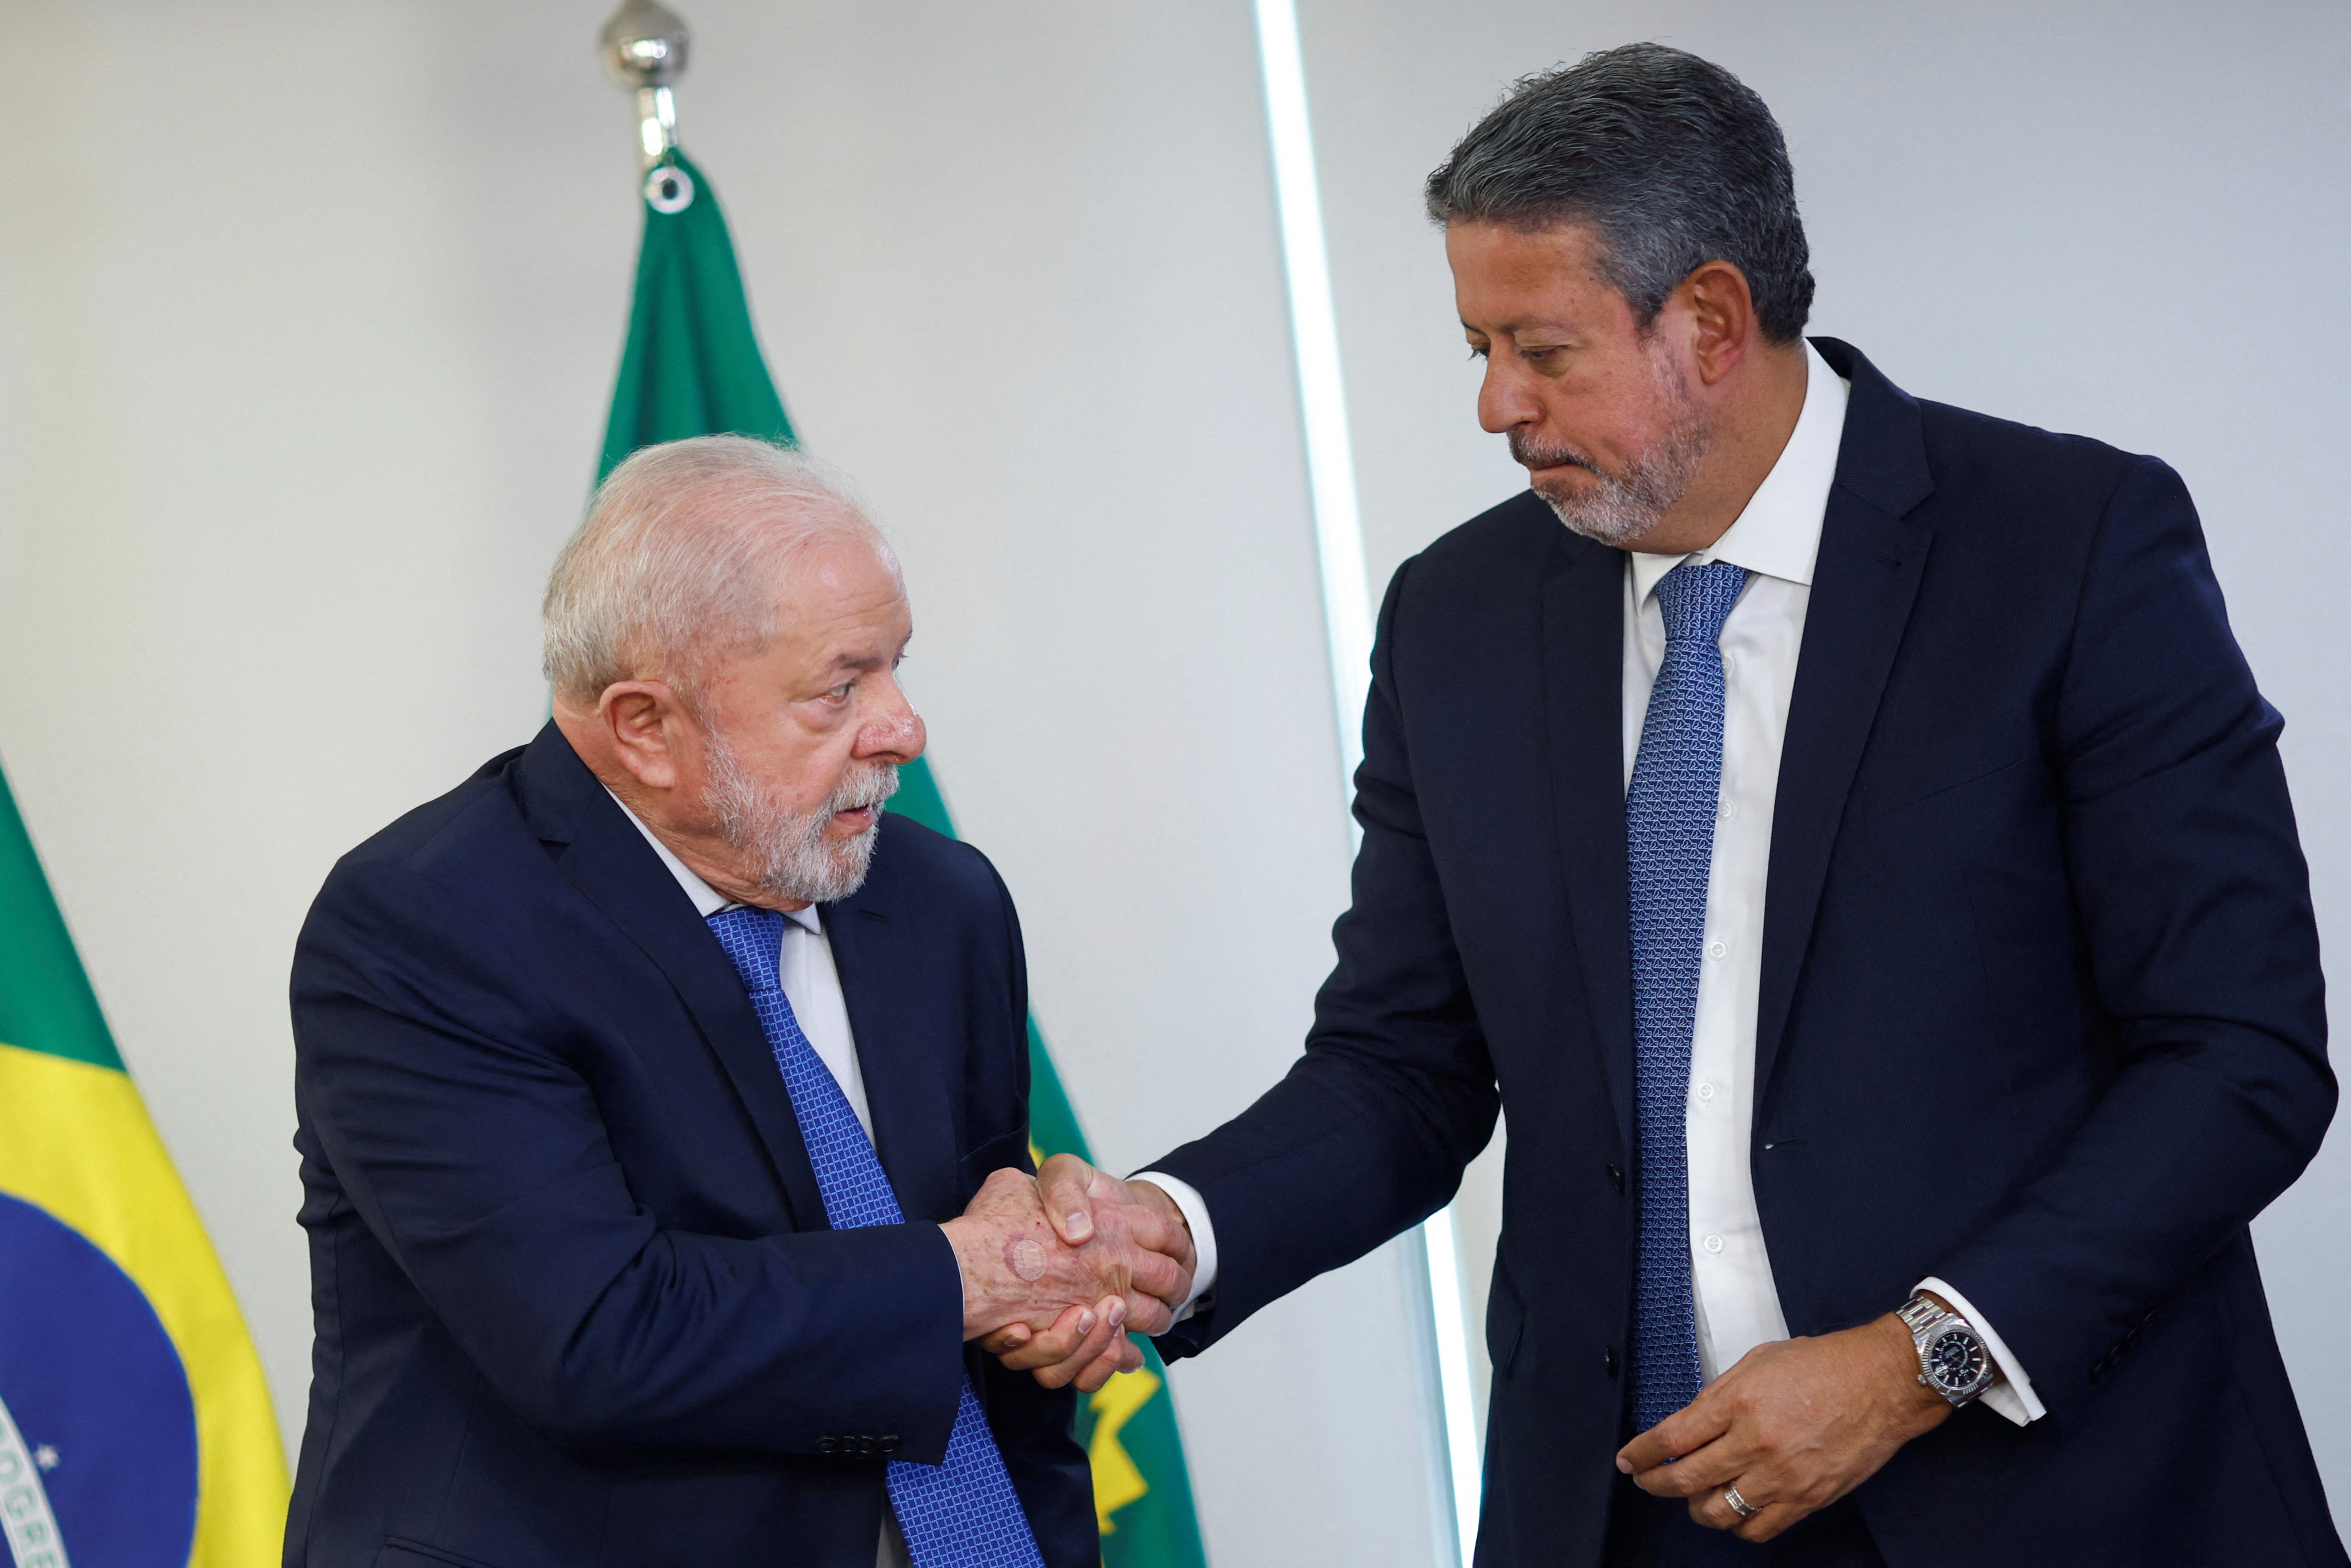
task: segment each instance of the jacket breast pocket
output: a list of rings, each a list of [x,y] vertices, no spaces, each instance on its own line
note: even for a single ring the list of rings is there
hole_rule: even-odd
[[[961,1157],[962,1171],[969,1187],[976,1190],[995,1170],[1010,1167],[1032,1174],[1034,1167],[1025,1130],[1016,1129],[975,1145]]]
[[[443,1549],[397,1538],[388,1538],[374,1559],[374,1568],[495,1568],[478,1559],[448,1552]]]
[[[1887,768],[1873,776],[1865,786],[1861,803],[1864,815],[1879,816],[1912,808],[2013,771],[2026,761],[2029,754],[2022,742],[1972,757],[1937,756],[1919,768]]]

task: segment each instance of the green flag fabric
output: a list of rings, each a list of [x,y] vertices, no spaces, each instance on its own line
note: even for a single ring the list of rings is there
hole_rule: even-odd
[[[0,1534],[16,1568],[125,1563],[233,1568],[276,1559],[282,1541],[288,1487],[282,1446],[258,1359],[234,1297],[195,1211],[125,1069],[5,779],[0,778]]]
[[[682,154],[672,152],[644,180],[645,225],[631,319],[599,470],[600,477],[641,446],[706,434],[743,434],[792,444],[797,442],[758,346],[727,229],[708,180]],[[1105,1568],[1206,1568],[1185,1458],[1162,1361],[1145,1342],[1145,1365],[1081,1400],[1076,1435],[1090,1455]],[[1029,1024],[1031,1145],[1039,1156],[1063,1152],[1092,1157],[1033,1018]],[[926,758],[904,768],[890,810],[952,837],[955,830]]]
[[[1076,1431],[1089,1454],[1106,1568],[1206,1568],[1182,1445],[1166,1386],[1165,1365],[1146,1339],[1143,1368],[1114,1376],[1100,1392],[1082,1397]],[[1027,1030],[1032,1083],[1029,1101],[1031,1153],[1039,1159],[1056,1153],[1072,1153],[1092,1162],[1092,1155],[1032,1015]],[[951,837],[955,831],[942,798],[923,760],[908,768],[891,809]]]
[[[600,464],[599,479],[642,446],[705,434],[738,434],[794,444],[797,441],[761,353],[723,213],[698,169],[674,151],[647,173],[643,189],[646,216],[630,322]]]

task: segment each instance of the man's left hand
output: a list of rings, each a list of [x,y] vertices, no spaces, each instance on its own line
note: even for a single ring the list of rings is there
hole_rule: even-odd
[[[1897,1317],[1889,1314],[1864,1326],[1814,1338],[1798,1338],[1759,1345],[1704,1389],[1691,1404],[1627,1444],[1618,1454],[1618,1466],[1653,1496],[1687,1498],[1693,1520],[1753,1542],[1765,1542],[1845,1495],[1882,1467],[1902,1445],[1938,1426],[1953,1412],[1946,1399],[1918,1381],[1918,1359],[1911,1333]],[[1732,1486],[1757,1512],[1743,1521],[1723,1495]]]

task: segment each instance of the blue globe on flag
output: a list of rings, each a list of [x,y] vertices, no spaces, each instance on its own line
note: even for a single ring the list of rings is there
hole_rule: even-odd
[[[39,1207],[0,1194],[0,1517],[16,1568],[183,1568],[190,1560],[198,1501],[197,1432],[190,1383],[172,1343],[139,1286],[89,1240]]]

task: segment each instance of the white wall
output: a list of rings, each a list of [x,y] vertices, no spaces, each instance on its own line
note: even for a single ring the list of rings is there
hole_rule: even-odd
[[[89,0],[9,9],[14,144],[0,196],[0,751],[122,1044],[236,1282],[294,1436],[307,1373],[307,1271],[296,1228],[284,978],[294,929],[332,857],[537,725],[537,588],[589,480],[625,308],[637,223],[628,109],[590,58],[605,4]],[[774,368],[810,443],[863,476],[907,558],[920,630],[910,670],[952,806],[1021,899],[1041,1019],[1103,1159],[1138,1164],[1243,1103],[1294,1054],[1343,895],[1345,849],[1248,4],[691,1],[699,56],[679,96],[685,138],[726,201]],[[1416,182],[1509,77],[1604,44],[1655,35],[1716,55],[1765,92],[1789,129],[1823,283],[1817,327],[1853,338],[1911,390],[2162,453],[2197,489],[2255,667],[2283,709],[2327,930],[2351,909],[2351,838],[2322,808],[2350,739],[2322,636],[2344,550],[2321,480],[2346,327],[2328,308],[2323,259],[2345,249],[2345,13],[2332,5],[1875,8],[1306,0],[1303,20],[1375,586],[1400,557],[1520,483],[1473,417],[1437,243],[1417,219]],[[1397,1272],[1384,1257],[1304,1292],[1175,1375],[1211,1549],[1220,1566],[1429,1561]],[[2351,1496],[2351,1423],[2325,1396],[2351,1383],[2351,1355],[2326,1329],[2351,1225],[2340,1141],[2261,1227],[2273,1303],[2336,1496]]]
[[[2350,250],[2351,11],[2332,0],[2269,0],[2230,6],[1982,0],[1921,7],[1820,0],[1779,6],[1669,0],[1493,1],[1438,8],[1396,0],[1301,0],[1371,565],[1375,581],[1437,534],[1521,487],[1522,475],[1473,418],[1478,370],[1463,350],[1438,237],[1420,216],[1420,182],[1515,77],[1623,42],[1652,37],[1704,54],[1739,73],[1771,103],[1789,137],[1819,286],[1812,330],[1848,339],[1912,393],[2155,453],[2179,467],[2199,501],[2235,625],[2268,695],[2289,719],[2285,744],[2324,934],[2332,947],[2351,937],[2351,829],[2335,811],[2351,757],[2351,713],[2334,632],[2351,557],[2340,471],[2351,319],[2332,305],[2335,259]],[[2255,1226],[2273,1313],[2338,1517],[2351,1520],[2351,1357],[2338,1308],[2351,1283],[2351,1137],[2339,1127],[2314,1166]],[[1481,1308],[1499,1196],[1489,1157],[1464,1195],[1471,1293]]]

